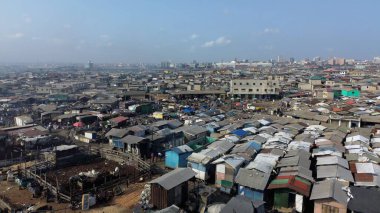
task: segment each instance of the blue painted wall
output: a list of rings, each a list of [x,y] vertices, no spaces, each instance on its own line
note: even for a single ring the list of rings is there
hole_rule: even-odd
[[[242,195],[254,201],[257,200],[263,201],[264,197],[264,193],[263,192],[239,185],[239,189],[238,191],[239,195]]]
[[[188,152],[179,154],[171,150],[169,150],[165,152],[165,165],[166,167],[174,169],[179,167],[183,168],[187,167],[187,157],[191,155],[192,152]]]
[[[119,139],[112,139],[113,146],[117,148],[124,149],[124,143]]]
[[[177,153],[173,151],[170,150],[165,152],[165,166],[169,168],[176,169],[174,168],[178,168],[179,161],[179,157]]]

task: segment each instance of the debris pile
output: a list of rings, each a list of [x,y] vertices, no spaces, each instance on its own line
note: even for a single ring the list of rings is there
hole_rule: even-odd
[[[151,203],[150,205],[151,193],[151,186],[150,184],[146,184],[144,187],[144,189],[141,194],[140,197],[140,203],[143,209],[145,209],[152,208]]]

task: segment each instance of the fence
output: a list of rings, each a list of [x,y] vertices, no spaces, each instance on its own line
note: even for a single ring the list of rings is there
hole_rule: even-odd
[[[23,162],[24,159],[21,157],[17,157],[19,158],[14,158],[6,160],[1,160],[0,163],[0,168],[3,167],[5,167],[10,166],[14,164]]]

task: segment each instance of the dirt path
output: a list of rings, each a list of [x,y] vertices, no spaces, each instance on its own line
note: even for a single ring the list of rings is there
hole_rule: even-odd
[[[117,205],[121,206],[130,210],[137,204],[140,198],[141,193],[143,190],[146,183],[147,182],[143,182],[141,183],[137,183],[132,185],[128,188],[126,188],[125,193],[122,195],[114,198],[114,199],[112,202],[113,205]]]

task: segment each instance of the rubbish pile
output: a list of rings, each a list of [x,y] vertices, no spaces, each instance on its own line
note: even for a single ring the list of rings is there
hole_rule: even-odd
[[[90,170],[92,171],[85,172],[81,172],[80,171],[79,176],[86,176],[90,178],[97,178],[99,174],[100,173],[94,170]]]
[[[150,184],[146,184],[144,187],[144,188],[140,196],[140,200],[139,202],[141,205],[143,209],[148,209],[154,207],[150,204],[151,194],[151,186]]]

